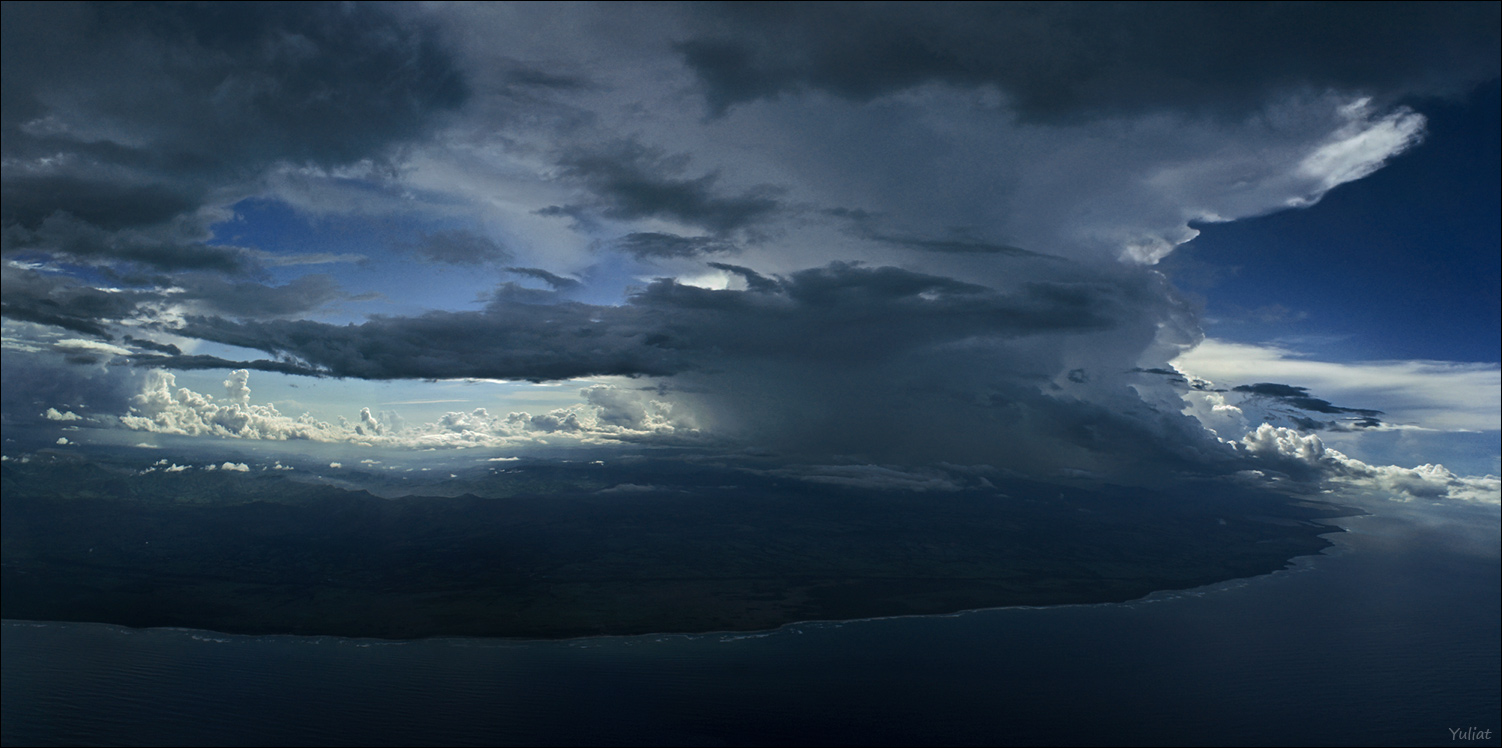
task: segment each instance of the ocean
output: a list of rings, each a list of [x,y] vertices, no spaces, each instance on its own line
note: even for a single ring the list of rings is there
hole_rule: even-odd
[[[130,629],[109,625],[5,620],[3,624],[3,695],[0,736],[5,745],[548,744],[1259,744],[1498,745],[1502,706],[1502,573],[1497,506],[1368,502],[1369,516],[1340,519],[1335,547],[1274,574],[1116,604],[983,610],[954,615],[798,624],[756,634],[654,635],[542,641],[449,638],[402,642],[325,637],[242,636],[183,629]]]

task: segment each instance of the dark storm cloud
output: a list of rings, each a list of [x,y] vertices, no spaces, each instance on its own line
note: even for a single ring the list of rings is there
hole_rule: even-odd
[[[1374,420],[1375,416],[1381,415],[1383,411],[1336,406],[1328,401],[1311,396],[1307,388],[1284,384],[1263,382],[1233,387],[1233,391],[1267,399],[1309,412],[1333,415],[1357,415]]]
[[[462,230],[448,230],[428,234],[414,244],[404,247],[420,258],[428,261],[463,266],[473,266],[507,262],[513,255],[490,238]]]
[[[561,292],[580,288],[583,284],[578,280],[562,276],[539,268],[521,267],[507,267],[506,271],[515,274],[540,280],[550,286],[552,290]]]
[[[6,222],[40,229],[47,218],[69,221],[103,234],[128,227],[158,224],[201,205],[201,187],[197,185],[131,184],[108,181],[108,174],[44,174],[36,175],[17,173],[3,181],[3,205],[0,209],[0,218]],[[102,149],[92,143],[73,148],[75,158],[82,157],[87,165],[107,166],[108,160],[91,158],[90,151],[115,151],[111,155],[122,155],[120,147]],[[85,249],[78,254],[87,255],[101,252]],[[69,247],[62,251],[79,252],[77,248]]]
[[[304,362],[304,369],[334,376],[372,379],[503,378],[541,381],[593,375],[671,374],[682,366],[674,355],[646,341],[635,318],[641,311],[625,306],[622,311],[573,303],[555,304],[530,303],[509,298],[481,312],[431,312],[418,317],[402,318],[376,317],[360,325],[342,326],[306,321],[238,323],[215,317],[189,317],[182,333],[202,339],[259,350]]]
[[[725,263],[709,262],[710,267],[732,273],[743,278],[747,284],[749,290],[761,292],[773,292],[779,287],[778,281],[762,275],[749,268]]]
[[[1244,110],[1277,91],[1374,90],[1395,94],[1456,93],[1498,74],[1500,9],[1496,3],[1173,3],[924,3],[733,3],[695,6],[699,26],[677,49],[701,81],[710,110],[718,115],[734,105],[802,90],[817,90],[860,102],[932,81],[965,87],[996,85],[1024,117],[1039,119],[1168,108]]]
[[[569,91],[591,88],[593,84],[585,76],[564,74],[542,70],[519,63],[515,63],[514,67],[502,74],[501,79],[514,86]]]
[[[1135,302],[1125,290],[1105,284],[1034,282],[1007,293],[946,278],[888,267],[870,268],[838,263],[773,279],[742,268],[723,266],[748,277],[747,291],[702,289],[665,279],[655,281],[620,307],[571,303],[541,303],[524,289],[503,287],[486,309],[478,312],[435,312],[408,318],[376,317],[361,325],[338,326],[307,321],[234,322],[214,317],[191,317],[179,333],[221,343],[264,351],[333,376],[379,379],[460,377],[547,380],[599,375],[667,375],[754,360],[822,361],[842,365],[894,357],[966,339],[1007,339],[1047,332],[1062,333],[1108,329]]]
[[[1035,257],[1045,256],[1016,246],[964,239],[927,239],[911,237],[872,235],[873,240],[920,251],[959,254],[980,254]]]
[[[905,235],[882,226],[888,216],[862,209],[840,208],[829,208],[819,212],[846,222],[852,233],[865,239],[916,251],[949,254],[996,255],[1020,257],[1052,257],[1012,245],[981,240],[969,235],[969,231],[962,227],[951,228],[946,236],[940,237]]]
[[[321,372],[298,364],[281,361],[264,360],[234,361],[210,355],[179,355],[165,356],[134,356],[132,362],[138,366],[184,370],[223,369],[247,369],[314,377],[326,376]]]
[[[176,345],[160,343],[152,340],[138,338],[130,335],[127,335],[122,338],[125,343],[139,349],[171,356],[178,356],[182,355],[181,349]]]
[[[213,246],[194,240],[193,236],[202,233],[191,221],[181,222],[188,224],[109,230],[62,212],[50,214],[34,227],[28,228],[18,223],[8,223],[3,230],[3,250],[6,255],[31,252],[63,256],[80,262],[121,260],[160,270],[204,270],[234,273],[250,271],[258,264],[253,255],[237,247]],[[141,215],[131,213],[129,195],[121,204],[121,215]]]
[[[33,352],[7,348],[0,360],[0,378],[4,379],[0,391],[0,408],[6,428],[7,439],[13,436],[9,430],[12,425],[45,423],[45,418],[38,416],[49,408],[102,413],[123,413],[128,411],[130,397],[140,392],[140,378],[118,367],[65,365],[66,355],[55,351]]]
[[[377,6],[312,3],[102,4],[8,3],[4,6],[3,73],[4,198],[0,221],[25,230],[7,249],[45,249],[86,259],[118,259],[169,268],[235,269],[241,262],[205,245],[202,225],[168,226],[212,201],[225,187],[253,179],[273,162],[330,167],[380,155],[390,145],[421,135],[436,112],[458,106],[465,98],[464,85],[430,30]],[[97,233],[88,240],[63,241],[43,223],[63,215]],[[97,234],[149,228],[160,229],[159,247],[143,246]]]
[[[1235,386],[1232,391],[1269,398],[1312,413],[1329,413],[1329,415],[1340,415],[1340,413],[1352,413],[1363,416],[1381,416],[1380,410],[1359,409],[1359,407],[1344,407],[1336,406],[1329,401],[1311,396],[1307,388],[1290,385],[1279,385],[1273,382],[1260,382],[1255,385],[1243,385]]]
[[[1151,374],[1166,377],[1171,383],[1187,385],[1191,383],[1179,372],[1175,370],[1158,367],[1151,367],[1149,368],[1140,368],[1133,370],[1138,373]]]
[[[303,314],[347,296],[330,276],[319,274],[303,276],[279,287],[252,282],[230,282],[208,274],[183,274],[174,279],[172,289],[148,288],[102,290],[67,276],[9,267],[0,276],[3,291],[0,312],[5,318],[53,326],[109,340],[115,337],[110,327],[124,320],[148,321],[157,318],[156,307],[169,304],[184,305],[191,309],[242,318],[275,318]],[[155,344],[141,343],[137,347],[156,350]]]
[[[713,173],[695,177],[681,176],[687,167],[687,157],[670,157],[659,151],[631,142],[619,142],[607,148],[583,150],[565,155],[561,160],[564,175],[580,181],[594,193],[605,216],[625,220],[652,218],[666,219],[720,233],[746,228],[768,217],[779,208],[776,188],[761,187],[730,196],[723,195],[715,188],[719,177]],[[568,208],[556,208],[557,212],[567,212]]]
[[[0,275],[0,312],[6,318],[52,326],[102,338],[111,338],[107,326],[111,323],[134,315],[142,302],[156,298],[155,294],[144,292],[112,292],[101,290],[66,277],[7,267]]]
[[[1218,387],[1211,381],[1195,378],[1185,377],[1183,373],[1173,369],[1159,367],[1139,368],[1132,369],[1133,373],[1155,375],[1163,377],[1169,382],[1176,386],[1181,386],[1190,390],[1221,393],[1229,391],[1224,388]]]
[[[176,297],[195,301],[205,309],[231,316],[251,318],[280,317],[304,314],[322,307],[330,302],[347,297],[337,282],[328,274],[312,274],[299,277],[281,286],[274,286],[251,282],[230,282],[214,277],[181,278],[177,283],[184,290]]]
[[[733,252],[736,248],[735,244],[710,237],[689,237],[659,232],[637,232],[625,236],[615,242],[618,248],[640,259],[683,258],[695,257],[709,254]]]

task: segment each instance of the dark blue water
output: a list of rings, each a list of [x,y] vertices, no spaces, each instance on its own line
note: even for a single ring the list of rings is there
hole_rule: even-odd
[[[956,616],[801,624],[760,635],[641,636],[550,642],[460,639],[397,643],[331,638],[233,636],[186,630],[134,630],[102,625],[6,621],[3,625],[3,742],[14,744],[558,744],[938,743],[1497,744],[1502,700],[1502,584],[1497,507],[1390,505],[1377,506],[1378,516],[1348,519],[1336,549],[1278,574],[1125,604],[981,611]],[[1452,740],[1450,728],[1490,729],[1489,741]]]

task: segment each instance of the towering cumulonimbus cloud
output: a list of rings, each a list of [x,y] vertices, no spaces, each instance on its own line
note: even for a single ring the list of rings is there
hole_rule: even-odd
[[[482,312],[434,312],[418,318],[378,318],[349,327],[302,321],[229,322],[210,318],[188,318],[179,332],[192,337],[263,351],[311,374],[372,379],[462,377],[542,381],[607,375],[658,379],[687,410],[729,438],[810,455],[850,454],[895,461],[958,458],[981,462],[1120,467],[1151,451],[1154,463],[1213,458],[1219,448],[1182,415],[1146,406],[1128,385],[1138,382],[1134,362],[1165,339],[1165,329],[1183,325],[1186,313],[1154,273],[1125,266],[1095,268],[1051,264],[1003,290],[895,268],[837,264],[774,278],[736,267],[747,280],[745,290],[699,288],[663,279],[650,284],[619,307],[552,301],[504,287]],[[602,396],[591,396],[606,421],[641,421]],[[175,357],[159,357],[152,363],[173,366]]]
[[[1206,224],[1308,207],[1423,141],[1426,121],[1411,97],[1457,95],[1498,74],[1498,13],[1495,4],[1280,5],[1222,4],[1000,5],[883,3],[824,5],[213,5],[6,5],[4,31],[4,311],[9,371],[71,365],[77,384],[130,379],[142,400],[123,407],[118,385],[107,400],[137,428],[174,433],[392,439],[388,419],[367,412],[346,429],[176,392],[142,369],[237,369],[367,380],[628,378],[584,393],[575,409],[516,417],[457,411],[433,427],[432,440],[459,445],[540,433],[640,441],[712,435],[800,459],[843,457],[897,464],[945,461],[1121,476],[1224,469],[1277,452],[1209,428],[1251,429],[1252,399],[1327,429],[1390,426],[1383,403],[1331,401],[1305,381],[1259,378],[1226,395],[1188,388],[1169,363],[1203,339],[1196,309],[1153,267]],[[29,415],[69,404],[25,402]]]

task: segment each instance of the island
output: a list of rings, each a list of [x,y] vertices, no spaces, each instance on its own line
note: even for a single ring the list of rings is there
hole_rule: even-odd
[[[268,471],[157,471],[59,459],[3,463],[3,595],[4,618],[200,628],[230,633],[324,635],[405,639],[441,636],[552,638],[651,633],[766,630],[793,622],[947,613],[980,608],[1114,602],[1271,572],[1330,545],[1328,519],[1357,511],[1208,478],[1172,491],[1116,486],[1076,488],[1017,478],[958,491],[882,491],[796,480],[775,472],[689,465],[647,486],[587,465],[535,463],[471,483],[481,494],[391,497]]]

